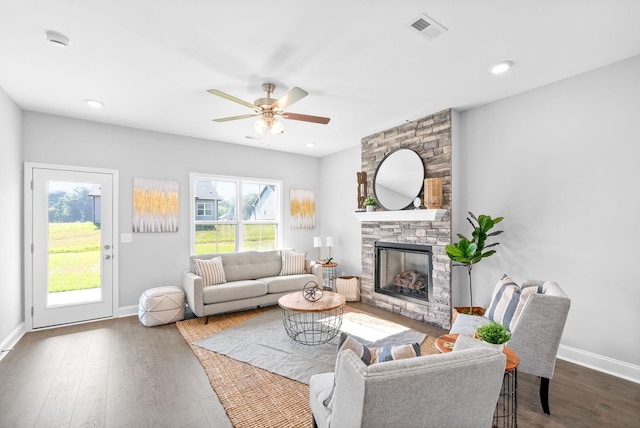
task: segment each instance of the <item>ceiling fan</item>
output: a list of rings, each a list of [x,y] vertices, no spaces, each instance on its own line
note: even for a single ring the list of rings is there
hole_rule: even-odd
[[[323,124],[327,124],[330,120],[330,118],[287,112],[285,112],[285,109],[308,95],[306,91],[298,87],[292,88],[277,100],[271,97],[276,87],[273,83],[264,83],[262,87],[266,94],[266,98],[259,98],[255,100],[253,104],[230,95],[216,89],[210,89],[207,92],[237,103],[252,109],[254,113],[216,119],[213,119],[214,122],[223,122],[259,116],[258,120],[254,123],[254,129],[258,134],[263,135],[268,128],[271,134],[280,134],[284,132],[284,125],[278,116],[288,119]]]

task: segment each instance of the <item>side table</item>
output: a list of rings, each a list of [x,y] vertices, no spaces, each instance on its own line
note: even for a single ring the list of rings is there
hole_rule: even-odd
[[[337,268],[338,264],[331,262],[322,264],[323,268],[323,289],[328,290],[334,291],[335,276],[337,276]]]
[[[510,348],[505,346],[503,350],[506,358],[505,372],[501,392],[494,413],[492,427],[502,427],[517,428],[517,367],[519,363],[519,358],[515,352]],[[437,338],[435,344],[436,349],[441,353],[451,352],[459,334],[447,334]]]

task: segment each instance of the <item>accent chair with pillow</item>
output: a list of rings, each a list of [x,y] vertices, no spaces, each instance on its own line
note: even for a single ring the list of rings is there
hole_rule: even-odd
[[[348,428],[359,427],[375,428],[380,427],[490,427],[503,380],[505,365],[505,354],[493,349],[479,347],[443,354],[435,354],[368,364],[350,348],[342,350],[338,354],[334,373],[325,373],[312,376],[310,382],[310,405],[316,427]]]
[[[450,333],[473,335],[475,327],[491,320],[504,324],[511,333],[511,338],[507,345],[516,352],[519,358],[518,371],[540,377],[540,400],[544,412],[550,415],[548,396],[550,379],[553,377],[558,349],[570,307],[570,299],[555,281],[526,280],[521,287],[506,274],[497,284],[493,293],[491,303],[483,317],[459,314],[451,328]]]

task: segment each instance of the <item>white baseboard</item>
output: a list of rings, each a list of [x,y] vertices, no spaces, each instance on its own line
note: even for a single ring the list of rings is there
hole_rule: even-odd
[[[25,333],[25,325],[23,321],[0,343],[0,361],[7,355],[23,336]]]
[[[131,306],[119,307],[118,313],[117,317],[136,316],[138,315],[138,305],[133,305]]]
[[[634,382],[640,384],[640,366],[617,360],[607,357],[564,345],[560,345],[557,358],[570,362]]]

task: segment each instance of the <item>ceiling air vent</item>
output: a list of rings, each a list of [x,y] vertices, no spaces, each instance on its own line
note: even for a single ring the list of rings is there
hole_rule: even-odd
[[[425,14],[423,13],[411,21],[409,24],[412,30],[420,34],[430,40],[438,36],[447,31],[447,29]]]

